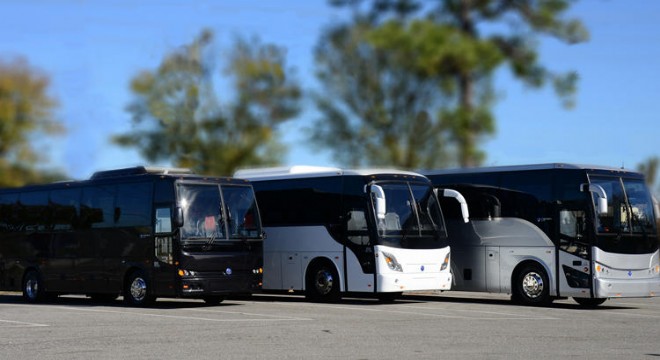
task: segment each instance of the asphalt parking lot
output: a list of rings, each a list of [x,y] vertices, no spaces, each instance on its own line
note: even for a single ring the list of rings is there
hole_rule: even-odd
[[[347,299],[335,304],[308,303],[300,296],[256,295],[247,299],[228,300],[217,306],[207,306],[200,300],[161,299],[151,308],[125,308],[120,301],[100,304],[83,297],[62,297],[50,303],[33,305],[24,304],[19,294],[0,293],[0,359],[7,359],[272,359],[512,359],[542,358],[652,359],[660,357],[660,299],[612,299],[597,309],[583,309],[570,300],[556,301],[551,307],[539,308],[513,305],[505,295],[451,292],[438,295],[407,296],[389,305],[370,299]]]

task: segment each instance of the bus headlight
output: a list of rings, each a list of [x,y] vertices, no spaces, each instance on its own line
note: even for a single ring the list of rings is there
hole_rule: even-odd
[[[190,271],[181,269],[178,270],[178,275],[182,277],[187,276],[194,276],[198,275],[193,271]]]
[[[383,251],[382,253],[384,257],[384,259],[390,269],[397,271],[402,272],[402,267],[395,257],[391,254]]]
[[[606,267],[606,266],[597,263],[595,267],[596,273],[602,273],[609,274],[609,268]]]
[[[449,265],[450,261],[450,253],[448,253],[445,258],[442,265],[441,266],[440,271],[443,271],[447,269]]]

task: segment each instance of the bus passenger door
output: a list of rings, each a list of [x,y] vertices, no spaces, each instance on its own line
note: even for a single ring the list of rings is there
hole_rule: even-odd
[[[376,266],[375,261],[374,247],[370,239],[365,211],[362,209],[351,209],[347,212],[346,221],[346,245],[345,253],[346,275],[345,279],[347,280],[345,291],[368,292],[376,291],[375,270]]]
[[[500,281],[500,247],[494,246],[486,246],[486,266],[485,270],[486,274],[486,291],[491,292],[501,292]]]

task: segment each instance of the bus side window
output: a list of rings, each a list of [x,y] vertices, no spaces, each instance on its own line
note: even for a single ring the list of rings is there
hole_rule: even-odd
[[[168,233],[172,232],[171,210],[168,206],[163,208],[157,208],[155,214],[156,217],[155,222],[155,233]]]
[[[347,237],[350,242],[360,245],[368,245],[369,241],[366,218],[363,210],[352,210],[348,212],[347,221]]]

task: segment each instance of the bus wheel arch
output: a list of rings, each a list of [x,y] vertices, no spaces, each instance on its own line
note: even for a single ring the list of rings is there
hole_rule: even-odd
[[[512,274],[511,278],[512,284],[511,286],[512,300],[523,305],[542,306],[549,305],[553,300],[550,294],[550,288],[551,286],[547,270],[537,261],[527,260],[517,265]]]
[[[152,294],[152,284],[145,270],[138,268],[131,268],[126,273],[124,280],[123,295],[125,304],[133,306],[147,306],[151,304],[155,301],[155,297]]]
[[[330,260],[326,258],[315,258],[308,265],[305,275],[305,293],[307,298],[312,301],[321,302],[334,302],[339,300],[341,296],[341,283],[337,269],[334,263]]]

